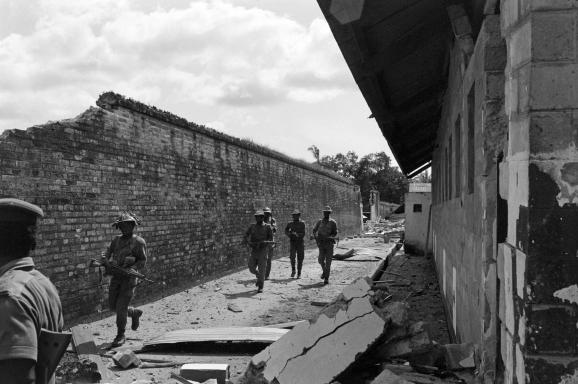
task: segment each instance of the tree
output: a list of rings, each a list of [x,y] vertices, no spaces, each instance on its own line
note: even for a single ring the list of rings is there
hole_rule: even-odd
[[[307,149],[310,151],[311,151],[317,163],[320,163],[320,151],[318,147],[314,145],[311,146]]]
[[[408,188],[408,181],[398,168],[391,166],[391,160],[385,152],[371,153],[361,158],[353,151],[348,151],[346,155],[339,153],[333,156],[329,155],[319,158],[319,164],[328,169],[330,169],[344,177],[352,179],[356,184],[360,186],[364,210],[369,210],[369,191],[374,189],[379,191],[381,199],[389,202],[400,203],[403,201],[403,197]],[[309,149],[315,154],[314,149],[319,153],[319,149],[312,145]]]

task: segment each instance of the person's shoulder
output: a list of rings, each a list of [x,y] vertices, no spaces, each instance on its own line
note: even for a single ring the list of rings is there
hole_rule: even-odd
[[[329,221],[334,223],[337,224],[337,221],[335,219],[331,218],[330,217]]]
[[[133,234],[133,240],[137,243],[141,245],[146,245],[146,241],[141,237]]]
[[[0,296],[20,296],[25,289],[27,285],[30,281],[34,279],[34,276],[28,271],[13,269],[3,274],[0,278]]]

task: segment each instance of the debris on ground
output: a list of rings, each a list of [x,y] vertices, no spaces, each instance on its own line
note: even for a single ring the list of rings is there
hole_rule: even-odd
[[[257,343],[270,344],[278,340],[289,331],[286,329],[279,329],[268,327],[220,327],[217,328],[183,329],[168,332],[143,343],[142,351],[152,349],[155,347],[166,345],[186,344],[216,342]]]
[[[356,252],[355,249],[351,249],[344,253],[335,253],[332,257],[333,260],[344,260],[349,258],[355,255]]]
[[[185,364],[181,367],[179,375],[185,379],[204,383],[209,380],[215,380],[217,384],[227,384],[230,377],[229,368],[229,364],[205,364],[192,363],[188,364]]]
[[[118,366],[124,369],[126,369],[132,366],[137,367],[141,365],[141,360],[137,357],[133,351],[129,349],[125,349],[116,353],[112,356],[113,362]]]
[[[232,311],[233,312],[242,312],[243,310],[235,303],[229,303],[228,306],[228,310]]]
[[[285,336],[252,358],[239,384],[268,383],[316,384],[331,383],[347,370],[351,368],[357,360],[382,341],[389,331],[407,326],[407,315],[405,305],[401,303],[387,303],[383,306],[380,305],[381,291],[372,291],[370,278],[361,278],[345,288],[338,298],[307,323],[296,326]]]

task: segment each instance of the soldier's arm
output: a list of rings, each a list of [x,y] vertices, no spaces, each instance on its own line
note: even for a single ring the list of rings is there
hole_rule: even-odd
[[[0,333],[0,383],[6,384],[18,383],[35,384],[35,368],[37,356],[37,350],[38,346],[35,322],[22,303],[15,299],[6,295],[7,296],[0,296]]]
[[[271,227],[272,226],[267,226],[268,230],[267,228],[267,236],[266,240],[269,241],[273,241],[273,231]]]
[[[290,228],[291,230],[291,223],[288,223],[285,228],[285,231],[284,231],[287,236],[290,237],[291,235]]]
[[[313,237],[316,237],[321,221],[320,219],[319,221],[317,221],[313,229],[312,234]]]
[[[331,234],[330,236],[333,237],[337,237],[338,232],[337,225],[337,224],[334,220],[333,222]]]
[[[252,227],[251,225],[246,232],[243,239],[243,244],[248,245],[250,244],[250,239]]]
[[[137,241],[137,245],[133,253],[135,258],[136,259],[134,264],[133,267],[137,269],[142,269],[145,265],[147,260],[147,256],[146,243],[144,239],[138,237]]]

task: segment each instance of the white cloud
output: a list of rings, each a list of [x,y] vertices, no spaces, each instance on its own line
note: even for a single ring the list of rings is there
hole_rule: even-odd
[[[249,107],[287,102],[317,102],[333,98],[351,87],[351,79],[325,21],[317,19],[307,26],[267,10],[237,6],[222,0],[193,0],[185,7],[164,9],[148,0],[144,9],[139,2],[124,0],[36,0],[35,12],[13,0],[0,0],[0,25],[13,25],[7,21],[15,17],[28,23],[26,28],[14,28],[12,34],[0,29],[0,74],[0,129],[7,128],[4,124],[18,117],[30,114],[30,110],[42,110],[38,118],[56,119],[66,117],[66,108],[61,107],[62,99],[69,98],[66,103],[73,110],[103,91],[114,90],[150,104],[169,99],[181,103]],[[7,110],[7,105],[16,100],[29,106],[28,110]],[[47,96],[48,101],[30,96],[39,92]]]

